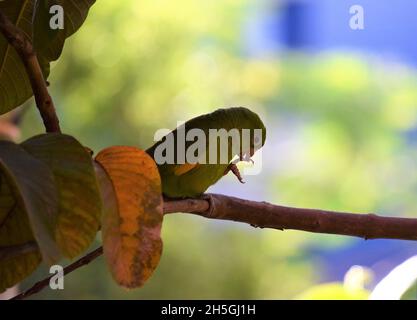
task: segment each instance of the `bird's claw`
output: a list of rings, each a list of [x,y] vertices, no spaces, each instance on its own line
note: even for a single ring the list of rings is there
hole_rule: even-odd
[[[240,183],[244,184],[245,182],[242,177],[238,168],[235,163],[231,163],[227,168],[225,171],[224,175],[231,171],[237,178],[238,179]]]

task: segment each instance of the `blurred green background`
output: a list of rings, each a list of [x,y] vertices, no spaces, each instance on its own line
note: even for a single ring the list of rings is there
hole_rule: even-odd
[[[405,64],[356,52],[335,50],[315,53],[287,50],[261,55],[249,55],[245,38],[245,28],[257,16],[268,13],[272,2],[248,0],[198,1],[194,0],[152,1],[125,0],[121,1],[97,1],[80,31],[67,41],[63,55],[53,67],[50,80],[50,90],[58,110],[64,132],[73,135],[96,152],[110,145],[131,145],[147,149],[153,142],[153,135],[158,128],[174,128],[178,122],[226,106],[246,106],[259,113],[266,123],[268,131],[267,142],[262,155],[263,170],[260,175],[246,177],[246,185],[239,184],[234,177],[226,177],[208,191],[287,205],[412,217],[417,211],[416,140],[411,138],[417,124],[417,72]],[[140,289],[128,291],[114,284],[102,258],[65,277],[65,291],[45,290],[35,298],[78,299],[206,299],[275,299],[337,297],[367,298],[362,286],[342,286],[342,279],[327,277],[322,261],[310,249],[336,252],[356,241],[351,238],[291,231],[261,230],[237,223],[212,221],[190,215],[176,214],[165,217],[163,228],[164,251],[160,265],[151,279]],[[44,130],[35,108],[31,107],[23,120],[21,141]],[[41,268],[36,274],[22,284],[23,289],[47,274],[47,269]],[[355,260],[345,256],[349,264],[355,265]],[[366,289],[371,289],[375,282],[368,282]]]

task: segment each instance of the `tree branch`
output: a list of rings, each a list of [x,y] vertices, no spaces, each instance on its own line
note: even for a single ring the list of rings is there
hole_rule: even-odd
[[[9,43],[17,52],[20,57],[30,81],[36,104],[43,120],[47,132],[61,132],[53,101],[47,89],[47,85],[42,73],[42,71],[34,49],[31,42],[19,28],[12,24],[12,23],[4,13],[0,11],[0,31],[5,37]]]
[[[383,217],[371,213],[363,214],[339,212],[325,210],[298,208],[275,205],[265,202],[260,202],[252,201],[216,194],[207,194],[207,199],[210,203],[210,210],[199,210],[185,211],[212,219],[228,220],[247,223],[255,227],[278,229],[280,230],[289,229],[320,233],[353,236],[368,239],[375,239],[379,238],[409,240],[417,240],[417,219],[411,218]]]
[[[364,214],[346,213],[315,209],[298,208],[275,205],[265,202],[256,202],[218,194],[207,194],[198,199],[185,199],[179,200],[165,199],[164,206],[164,214],[168,214],[181,212],[195,214],[210,219],[227,220],[246,223],[255,227],[276,229],[280,230],[291,229],[311,232],[353,236],[368,239],[385,238],[390,239],[417,240],[417,219],[407,218],[382,217],[374,214]],[[102,247],[100,247],[65,268],[63,274],[67,274],[89,263],[103,253]],[[0,260],[12,257],[19,254],[31,252],[38,249],[36,245],[26,245],[0,249]],[[48,277],[13,299],[23,299],[38,292],[48,285],[51,277]]]
[[[86,265],[98,257],[103,254],[103,248],[99,247],[93,251],[78,260],[64,268],[64,275],[66,275],[77,269],[82,266]],[[11,300],[21,300],[26,298],[32,295],[37,293],[49,285],[51,278],[55,275],[51,275],[51,276],[44,279],[36,283],[31,288],[20,294],[10,299]]]

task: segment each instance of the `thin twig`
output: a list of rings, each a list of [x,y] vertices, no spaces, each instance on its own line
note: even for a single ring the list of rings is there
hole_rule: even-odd
[[[269,228],[280,230],[291,229],[311,232],[344,235],[359,237],[366,239],[373,239],[380,238],[410,240],[417,240],[417,219],[407,218],[382,217],[374,214],[367,214],[345,213],[323,210],[298,208],[275,205],[265,202],[252,201],[216,194],[208,194],[198,199],[191,199],[173,200],[165,199],[164,206],[164,214],[183,212],[195,214],[206,218],[241,222],[249,224],[254,227]],[[89,263],[103,253],[102,246],[79,260],[69,265],[63,270],[67,274]],[[48,286],[51,276],[37,283],[31,288],[12,299],[23,299],[38,292]],[[13,254],[15,255],[19,249],[15,246]],[[0,253],[0,258],[5,256]],[[35,246],[32,250],[38,250]]]
[[[4,13],[0,11],[0,31],[5,37],[9,43],[16,51],[20,57],[30,81],[37,106],[41,115],[47,132],[61,132],[53,101],[47,89],[47,84],[45,80],[35,51],[31,42],[22,31],[18,27],[14,25]]]
[[[64,268],[64,275],[66,275],[77,269],[82,266],[89,264],[90,262],[94,260],[98,257],[103,253],[103,248],[99,247],[73,263]],[[22,293],[10,299],[11,300],[21,300],[26,298],[32,295],[37,293],[47,286],[48,286],[53,275],[38,282],[29,289]]]

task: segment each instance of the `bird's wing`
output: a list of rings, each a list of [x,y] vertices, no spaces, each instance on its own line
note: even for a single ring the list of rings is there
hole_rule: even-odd
[[[199,163],[195,163],[189,164],[191,163],[184,163],[186,164],[176,165],[173,171],[176,176],[180,176],[190,171],[195,168],[197,168],[201,165]]]

